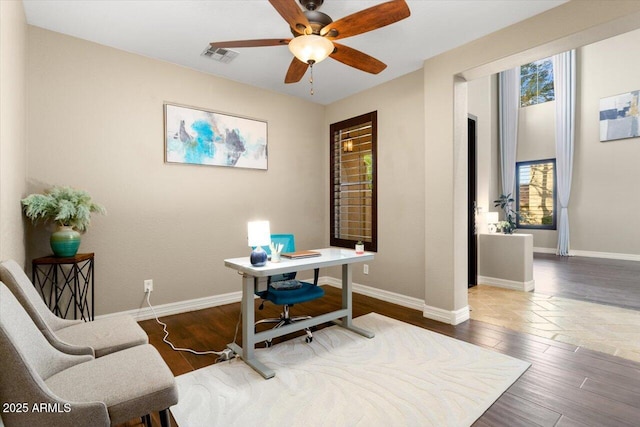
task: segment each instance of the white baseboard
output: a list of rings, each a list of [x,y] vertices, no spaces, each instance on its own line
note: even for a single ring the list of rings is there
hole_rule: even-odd
[[[423,305],[423,316],[427,318],[448,324],[455,325],[459,324],[467,320],[469,320],[470,316],[469,306],[466,306],[461,309],[452,311],[442,309],[424,304]]]
[[[403,295],[388,291],[367,286],[362,284],[352,283],[353,292],[361,294],[392,303],[416,310],[421,311],[424,305],[424,301],[420,299]],[[324,276],[320,279],[320,283],[327,284],[334,287],[341,288],[341,280],[336,278]]]
[[[577,256],[599,258],[614,259],[619,260],[640,261],[640,255],[634,254],[611,253],[603,252],[588,251],[576,250],[570,250],[570,255]]]
[[[556,254],[556,249],[554,248],[548,248],[538,247],[534,247],[533,250],[534,253],[541,253],[552,254]]]
[[[456,325],[470,319],[469,307],[467,306],[459,310],[451,311],[425,305],[423,300],[367,286],[361,284],[353,283],[353,292],[365,295],[388,302],[400,305],[415,310],[422,311],[424,317],[451,325]],[[330,277],[323,277],[321,282],[336,287],[341,288],[341,280]]]
[[[449,311],[425,305],[423,300],[360,284],[352,283],[353,292],[361,294],[423,312],[424,317],[445,323],[455,325],[469,319],[469,306],[456,311]],[[157,315],[161,317],[183,313],[242,301],[242,291],[231,293],[153,306]],[[152,319],[154,315],[151,309],[145,305],[141,308],[110,314],[95,316],[96,319],[113,317],[120,315],[130,315],[137,321]],[[319,278],[319,283],[326,284],[334,287],[341,288],[341,280],[333,277],[324,276]],[[305,281],[312,281],[312,278],[299,278]]]
[[[640,261],[640,254],[611,253],[607,252],[586,251],[582,250],[569,250],[569,256],[576,256],[596,258],[600,258],[621,260],[636,261]],[[550,248],[534,247],[534,252],[541,253],[556,254],[556,248]]]
[[[213,307],[238,302],[242,300],[242,291],[235,292],[207,297],[159,305],[154,305],[155,312],[160,317],[183,313]],[[152,311],[146,304],[145,298],[145,306],[138,309],[129,310],[121,312],[95,316],[95,319],[106,318],[122,315],[131,315],[137,321],[153,319],[154,315]],[[153,304],[153,297],[150,302]]]
[[[503,279],[484,276],[478,276],[477,280],[479,284],[484,284],[504,288],[514,290],[529,292],[535,290],[535,280],[528,281],[524,282],[512,281]]]

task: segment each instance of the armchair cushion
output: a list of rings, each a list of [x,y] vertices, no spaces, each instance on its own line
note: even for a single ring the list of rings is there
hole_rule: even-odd
[[[178,403],[177,388],[172,374],[155,348],[149,344],[130,348],[90,362],[76,365],[48,378],[45,382],[51,392],[63,399],[74,402],[90,402],[101,401],[106,404],[112,425],[122,423],[137,416],[142,416],[150,412],[163,410]],[[143,381],[132,381],[136,378],[145,380]]]
[[[95,357],[99,357],[134,346],[142,345],[148,343],[148,336],[132,317],[127,315],[106,318],[84,323],[75,324],[56,331],[54,332],[60,340],[74,346],[89,346],[94,349]]]

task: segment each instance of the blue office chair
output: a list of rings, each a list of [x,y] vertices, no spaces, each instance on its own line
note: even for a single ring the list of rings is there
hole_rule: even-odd
[[[309,316],[290,316],[290,307],[295,304],[314,300],[324,295],[324,290],[318,286],[319,268],[314,269],[314,284],[295,280],[296,272],[272,276],[268,277],[266,290],[260,291],[256,290],[255,294],[263,300],[259,308],[263,309],[265,301],[269,301],[277,305],[283,305],[283,311],[279,318],[270,318],[257,321],[255,325],[266,323],[275,323],[274,329],[294,322],[312,318]],[[271,234],[271,240],[276,244],[283,244],[282,253],[295,252],[295,240],[293,234]],[[308,344],[313,340],[313,335],[308,327],[305,331],[307,335],[305,339]],[[272,341],[268,339],[265,343],[268,348],[272,345]],[[270,255],[270,248],[266,248],[267,253]]]

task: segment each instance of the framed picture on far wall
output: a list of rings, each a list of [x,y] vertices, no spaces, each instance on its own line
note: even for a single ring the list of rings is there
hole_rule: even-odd
[[[600,99],[600,141],[603,142],[640,136],[639,127],[640,122],[639,105],[639,99],[640,91],[636,90],[618,95]]]
[[[267,170],[268,151],[267,146],[267,122],[259,120],[237,116],[190,107],[165,103],[164,108],[165,163],[175,163],[235,167]]]

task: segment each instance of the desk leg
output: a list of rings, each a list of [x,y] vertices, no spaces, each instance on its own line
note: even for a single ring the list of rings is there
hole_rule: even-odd
[[[342,318],[341,326],[352,331],[368,338],[372,338],[376,335],[374,333],[360,328],[353,325],[352,320],[352,310],[353,306],[352,299],[352,264],[342,264],[342,308],[347,310],[347,316]]]
[[[240,348],[234,343],[229,344],[228,347],[241,357],[244,361],[266,379],[272,378],[275,374],[275,372],[260,362],[255,357],[255,346],[256,342],[254,325],[255,321],[254,302],[254,277],[245,275],[243,277],[242,312],[242,348]]]

